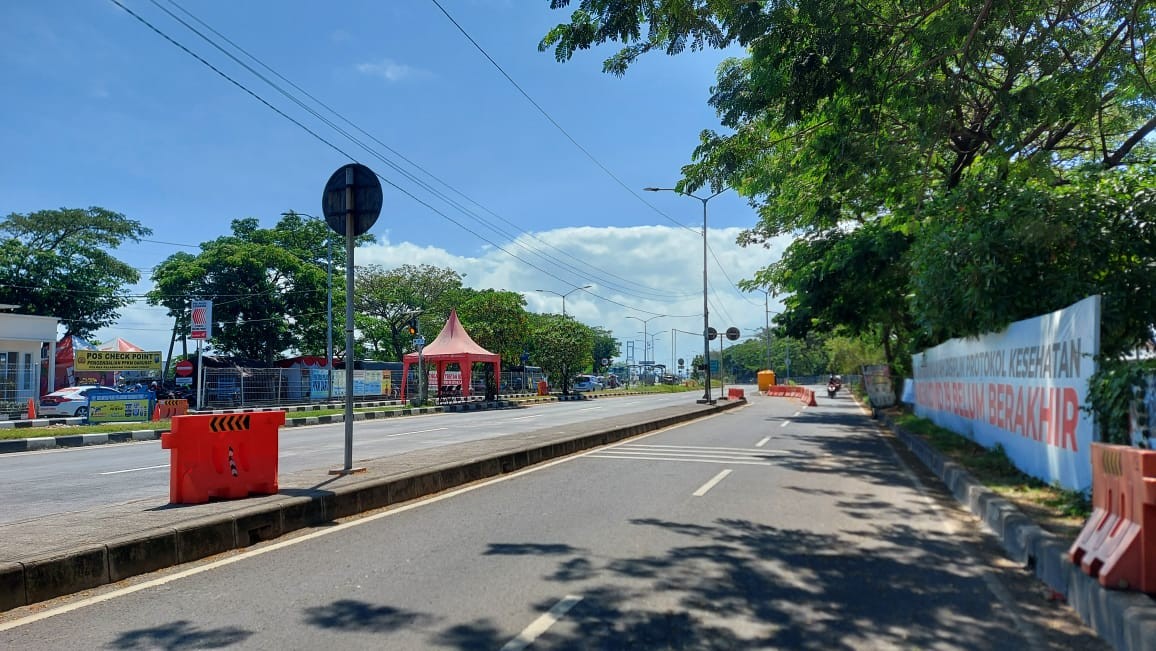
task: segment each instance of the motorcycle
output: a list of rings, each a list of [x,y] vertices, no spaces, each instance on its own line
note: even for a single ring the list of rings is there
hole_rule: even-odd
[[[841,384],[837,381],[832,379],[828,382],[827,389],[828,397],[833,399],[841,388]]]

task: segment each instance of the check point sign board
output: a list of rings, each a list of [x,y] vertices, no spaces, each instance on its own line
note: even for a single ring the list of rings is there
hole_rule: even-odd
[[[1012,323],[1006,330],[974,338],[950,340],[912,357],[916,414],[972,439],[988,449],[1000,444],[1017,467],[1029,474],[1050,483],[1056,481],[1069,490],[1090,490],[1092,479],[1090,448],[1095,433],[1092,416],[1080,408],[1087,403],[1088,378],[1096,371],[1095,357],[1099,354],[1100,316],[1100,296],[1092,296],[1059,311]]]

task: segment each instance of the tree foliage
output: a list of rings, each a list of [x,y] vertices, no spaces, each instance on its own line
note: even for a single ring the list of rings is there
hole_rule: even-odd
[[[575,5],[569,21],[552,29],[539,44],[562,61],[587,48],[616,41],[624,47],[604,62],[604,70],[621,75],[644,53],[742,45],[750,54],[722,62],[709,100],[728,131],[704,131],[678,189],[734,187],[757,207],[760,219],[739,241],[754,246],[784,234],[800,239],[779,264],[760,273],[753,282],[787,295],[788,315],[776,321],[798,336],[812,328],[876,335],[893,363],[910,347],[1059,308],[1089,293],[1106,294],[1104,350],[1118,352],[1133,346],[1156,319],[1149,284],[1136,277],[1152,262],[1150,213],[1121,208],[1126,192],[1149,192],[1152,179],[1132,176],[1151,163],[1156,93],[1151,82],[1156,5],[1142,0],[1081,0],[1059,4],[1042,0],[949,0],[920,4],[874,0],[810,0],[738,3],[727,0],[553,0],[555,9]],[[1125,298],[1146,291],[1139,302]]]
[[[323,353],[326,322],[328,234],[324,224],[289,212],[273,228],[263,229],[255,217],[232,221],[232,234],[201,244],[199,254],[179,253],[169,257],[153,271],[154,290],[149,293],[149,303],[167,307],[170,315],[187,327],[191,299],[213,300],[213,346],[221,353],[259,360],[269,364],[284,352],[305,344],[315,354]],[[338,304],[338,283],[335,283],[334,329],[340,333],[344,327],[344,315]],[[334,247],[334,265],[344,265],[344,248]],[[344,337],[335,338],[335,346],[343,345]]]
[[[563,392],[568,393],[572,376],[591,365],[595,338],[593,329],[569,317],[551,314],[533,314],[530,320],[530,340],[531,358],[551,380],[555,386],[560,384]]]
[[[14,304],[23,313],[56,317],[62,321],[68,334],[87,336],[96,330],[114,323],[118,318],[120,309],[132,303],[133,299],[126,287],[139,281],[139,273],[132,265],[113,256],[110,252],[128,242],[135,242],[151,234],[151,230],[121,214],[98,207],[84,209],[41,210],[27,214],[12,213],[0,222],[0,230],[8,235],[0,244],[0,303]]]
[[[412,337],[407,330],[408,323],[416,316],[419,320],[422,334],[432,336],[440,329],[462,290],[462,276],[454,270],[425,264],[419,265],[405,265],[388,271],[377,265],[368,265],[360,269],[355,282],[355,310],[362,320],[359,325],[368,350],[394,361],[400,361],[405,353],[413,349]]]

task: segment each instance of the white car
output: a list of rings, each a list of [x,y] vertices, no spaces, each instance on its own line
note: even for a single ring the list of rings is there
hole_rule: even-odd
[[[575,378],[573,389],[576,391],[595,391],[604,388],[599,377],[587,375],[580,375]]]
[[[41,397],[37,417],[88,417],[88,399],[90,395],[122,393],[113,387],[94,385],[79,385],[58,390]]]

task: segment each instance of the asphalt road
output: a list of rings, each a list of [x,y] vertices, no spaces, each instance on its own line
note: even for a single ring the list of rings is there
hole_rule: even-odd
[[[1070,611],[1046,601],[1026,572],[1002,562],[977,523],[940,499],[845,396],[803,411],[791,400],[757,397],[743,408],[384,512],[196,564],[16,612],[0,620],[0,648],[41,649],[235,648],[240,649],[774,649],[1102,649],[1102,643],[1075,623]]]
[[[159,440],[0,455],[0,524],[154,496],[168,494],[170,452],[161,448]],[[546,428],[557,425],[653,409],[696,400],[701,394],[690,392],[564,402],[538,403],[525,408],[425,415],[354,422],[354,461],[382,457],[401,452]],[[279,469],[283,472],[330,467],[339,468],[344,464],[344,423],[281,429],[279,437]]]

